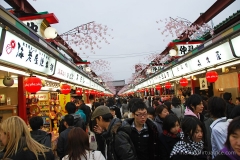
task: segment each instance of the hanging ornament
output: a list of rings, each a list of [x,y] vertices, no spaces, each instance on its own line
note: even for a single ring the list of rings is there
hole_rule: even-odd
[[[94,90],[90,90],[90,94],[95,95],[96,92]]]
[[[186,87],[188,84],[188,80],[185,78],[180,79],[180,82],[179,82],[181,86]]]
[[[60,86],[61,90],[61,93],[64,94],[69,94],[71,90],[71,86],[67,84],[62,84],[61,88]]]
[[[171,83],[170,82],[166,82],[165,85],[165,86],[166,89],[170,89],[171,87]]]
[[[155,88],[157,89],[155,90],[161,90],[161,85],[159,84],[157,84]]]
[[[25,79],[24,82],[24,87],[26,91],[31,93],[34,94],[40,90],[42,86],[42,82],[41,79],[40,79],[36,77],[29,77]]]
[[[82,95],[82,88],[77,88],[76,91],[77,96],[78,95]]]
[[[218,77],[218,73],[215,71],[210,71],[206,73],[206,78],[208,82],[213,83],[216,81],[217,81]]]

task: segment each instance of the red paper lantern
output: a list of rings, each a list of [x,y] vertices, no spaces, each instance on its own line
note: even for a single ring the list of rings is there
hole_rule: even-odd
[[[76,91],[77,96],[78,95],[82,95],[82,88],[77,88]]]
[[[90,94],[95,95],[96,92],[94,90],[90,90]]]
[[[40,79],[36,77],[30,77],[24,80],[24,87],[26,91],[34,94],[40,90],[42,86],[42,82],[41,79]]]
[[[180,78],[180,84],[181,86],[186,87],[188,84],[188,80],[186,78],[182,78],[181,80]]]
[[[210,71],[206,73],[206,78],[208,82],[213,83],[216,81],[217,81],[218,77],[218,73],[215,71]]]
[[[166,82],[165,85],[165,86],[166,89],[170,89],[171,87],[171,83],[170,82]]]
[[[158,85],[157,84],[155,88],[157,89],[155,90],[161,90],[161,85],[159,84]]]
[[[71,89],[71,87],[67,84],[63,84],[61,87],[61,92],[62,94],[66,94],[70,93]]]

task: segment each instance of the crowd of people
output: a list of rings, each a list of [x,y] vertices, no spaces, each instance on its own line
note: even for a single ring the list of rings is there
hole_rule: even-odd
[[[57,156],[62,160],[165,160],[240,160],[240,111],[239,98],[236,99],[236,104],[232,104],[232,94],[227,92],[223,94],[223,98],[214,96],[209,98],[195,94],[185,97],[179,97],[175,96],[168,100],[164,100],[159,97],[132,97],[100,99],[92,103],[91,107],[85,104],[82,99],[76,99],[72,102],[68,102],[65,107],[67,115],[63,116],[60,122],[59,131],[59,136],[57,146]],[[51,134],[41,130],[43,123],[42,117],[32,117],[29,122],[32,130],[30,133],[25,122],[20,117],[14,116],[3,121],[0,127],[0,139],[5,147],[0,154],[0,159],[23,159],[27,160],[38,159],[54,160],[54,155],[51,149]],[[92,141],[96,143],[96,146],[91,145]]]

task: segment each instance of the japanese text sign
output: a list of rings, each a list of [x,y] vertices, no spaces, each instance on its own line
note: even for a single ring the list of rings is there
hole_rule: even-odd
[[[48,75],[52,75],[54,72],[56,61],[57,60],[47,54],[36,48],[32,45],[23,40],[11,33],[7,31],[5,37],[5,39],[2,53],[0,57],[0,60],[10,63],[16,66],[21,66],[21,68],[25,68],[47,74]]]
[[[206,68],[220,63],[233,59],[234,57],[232,54],[229,43],[227,42],[224,43],[214,48],[207,51],[202,54],[197,56],[190,60],[190,63],[192,71],[196,71],[200,69]]]

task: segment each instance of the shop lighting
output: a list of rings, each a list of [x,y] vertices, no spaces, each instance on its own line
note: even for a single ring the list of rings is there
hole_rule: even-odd
[[[178,77],[180,78],[176,78],[168,81],[170,81],[170,82],[174,81],[178,81],[183,77]]]
[[[21,75],[28,76],[30,75],[25,72],[18,70],[7,67],[3,66],[0,66],[0,70],[3,71],[9,72]]]
[[[201,74],[206,72],[205,69],[204,71],[200,71],[195,73],[184,76],[185,77],[191,77],[195,75]]]
[[[59,81],[53,80],[47,78],[42,76],[36,75],[36,77],[40,78],[40,79],[49,81],[57,83],[59,83]]]
[[[238,64],[240,63],[239,59],[238,61],[233,62],[221,65],[214,68],[211,68],[207,70],[210,71],[223,68],[227,67]]]

